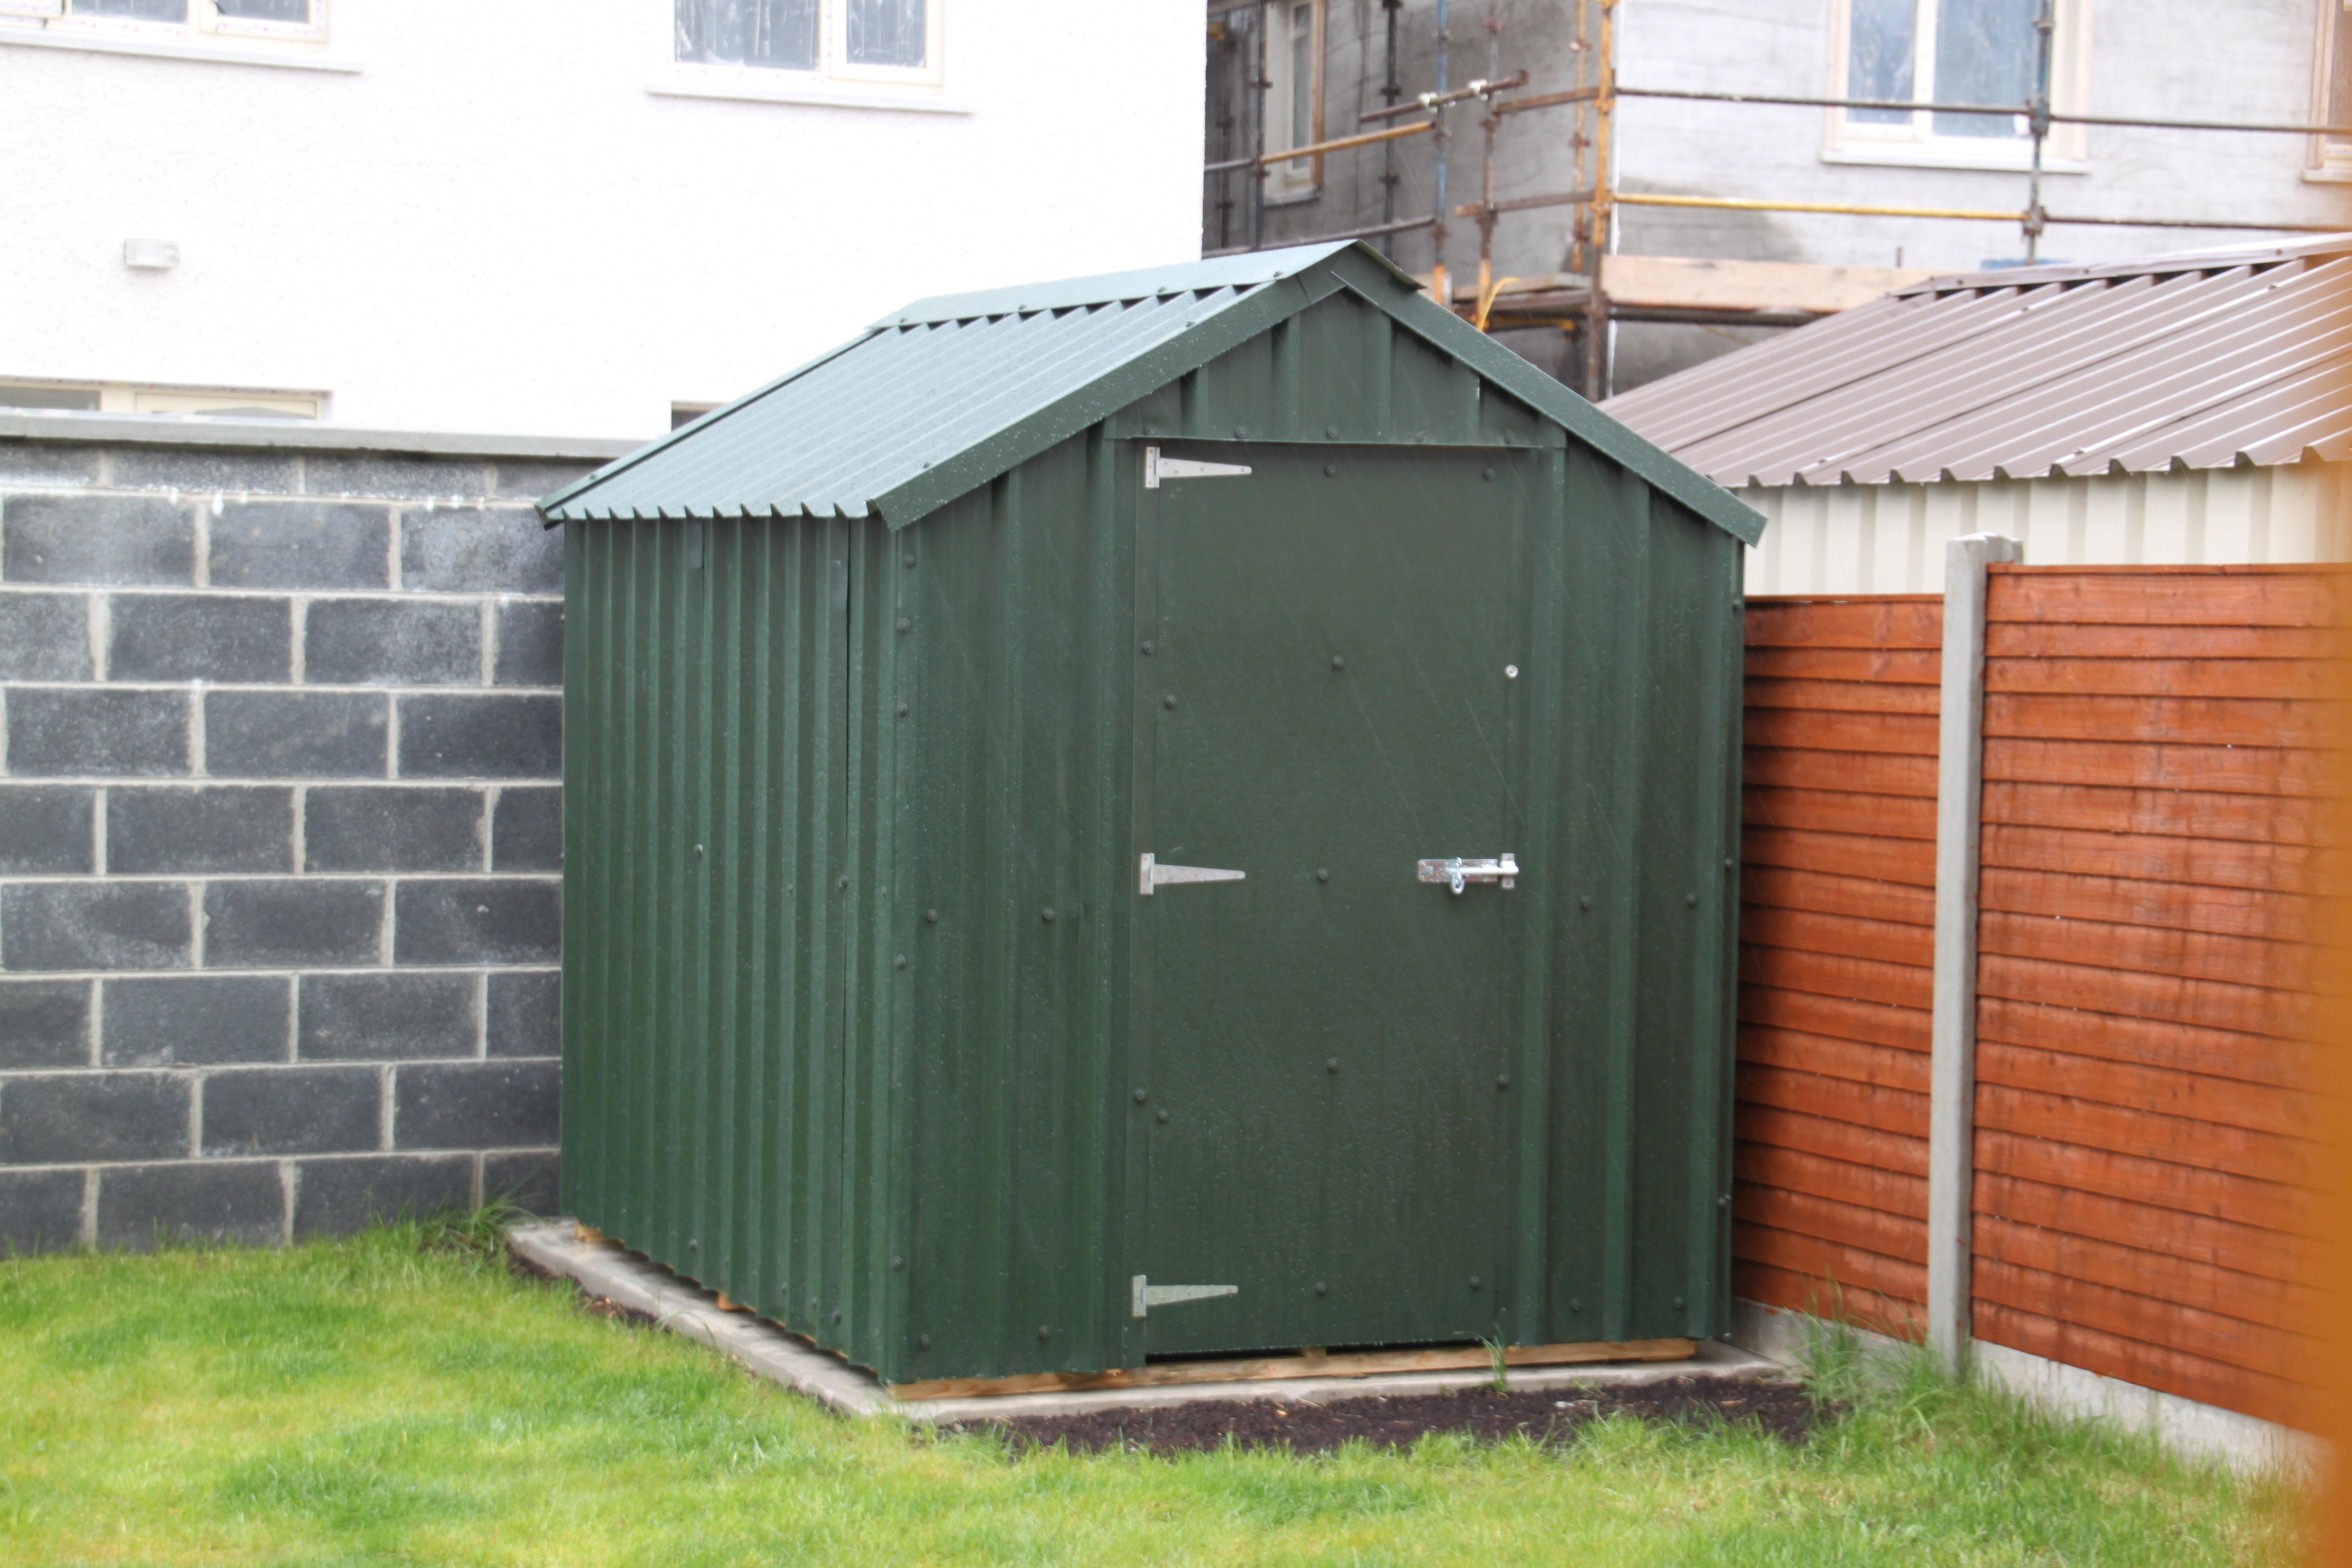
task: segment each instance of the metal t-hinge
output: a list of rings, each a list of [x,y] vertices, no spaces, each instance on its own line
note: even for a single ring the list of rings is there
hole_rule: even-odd
[[[1252,470],[1246,465],[1223,464],[1205,461],[1162,457],[1158,446],[1146,446],[1144,450],[1144,488],[1159,488],[1164,480],[1248,476]]]
[[[1157,886],[1196,883],[1235,882],[1247,879],[1244,870],[1160,864],[1152,852],[1140,854],[1138,884],[1140,896],[1150,897]]]
[[[1148,1317],[1149,1308],[1237,1295],[1238,1285],[1150,1285],[1146,1275],[1132,1276],[1131,1289],[1131,1315],[1138,1319]]]

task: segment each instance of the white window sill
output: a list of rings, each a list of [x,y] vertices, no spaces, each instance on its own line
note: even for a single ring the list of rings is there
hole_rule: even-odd
[[[141,37],[133,35],[89,33],[0,25],[0,46],[27,47],[210,63],[354,74],[362,67],[350,58],[301,47],[277,48],[264,45],[219,43],[181,37]]]
[[[2332,184],[2352,183],[2352,166],[2336,165],[2317,168],[2307,168],[2302,173],[2302,179],[2309,183]]]
[[[1852,145],[1823,148],[1820,161],[1830,164],[1961,170],[2018,174],[2030,172],[2030,156],[2024,149],[1988,151],[1942,143],[1893,143],[1881,145]],[[2091,172],[2086,159],[2045,155],[2042,169],[2045,174],[2081,175]]]
[[[682,66],[658,72],[646,81],[646,90],[652,95],[872,110],[948,114],[972,114],[976,107],[967,101],[944,97],[928,89],[891,87],[884,85],[814,81],[803,79],[763,80],[764,72],[701,69]]]

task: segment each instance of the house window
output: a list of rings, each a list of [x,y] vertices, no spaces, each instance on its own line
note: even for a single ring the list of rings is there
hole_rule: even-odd
[[[1880,108],[1836,110],[1831,131],[1831,149],[1853,156],[1889,155],[1893,161],[2024,162],[2032,135],[2024,106],[2037,90],[2041,0],[1838,0],[1835,94],[1851,98],[2019,106],[2008,113],[1968,113]],[[2055,9],[2051,85],[2054,109],[2076,102],[2082,52],[2080,0],[2060,0]],[[2062,157],[2080,157],[2080,127],[2060,127],[2050,136],[2047,149]]]
[[[0,0],[0,16],[32,17],[61,32],[107,32],[155,38],[278,38],[316,40],[324,39],[326,0]]]
[[[1269,152],[1310,145],[1322,140],[1322,0],[1283,0],[1266,8],[1269,29],[1266,45],[1265,148]],[[1313,195],[1320,184],[1322,156],[1316,155],[1270,165],[1266,192],[1270,199],[1300,199]]]
[[[2317,66],[2314,96],[2314,115],[2317,123],[2337,127],[2352,126],[2352,0],[2321,0],[2316,56]],[[2352,179],[2352,134],[2321,134],[2311,138],[2309,165],[2314,173],[2330,179]]]
[[[674,59],[682,65],[803,74],[811,79],[927,83],[939,81],[941,0],[674,0]]]
[[[0,380],[0,409],[173,415],[224,418],[318,419],[324,414],[324,394],[286,391],[172,387],[123,383],[84,383],[32,380]]]

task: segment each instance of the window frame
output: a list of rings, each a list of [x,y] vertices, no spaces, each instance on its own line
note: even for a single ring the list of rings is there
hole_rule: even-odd
[[[222,16],[212,0],[187,0],[187,16],[182,20],[80,15],[71,10],[71,0],[0,0],[0,16],[39,22],[43,32],[65,38],[166,41],[198,45],[215,38],[239,42],[280,42],[323,46],[329,39],[330,0],[309,0],[312,20],[300,24]]]
[[[2352,12],[2352,0],[2320,0],[2317,6],[2311,124],[2329,124],[2337,71],[2352,71],[2352,58],[2338,58],[2339,19]],[[2323,133],[2308,136],[2304,178],[2317,181],[2352,182],[2352,136],[2329,136]]]
[[[68,379],[25,375],[0,375],[0,388],[39,388],[93,394],[97,400],[96,409],[75,411],[10,405],[0,391],[0,411],[29,413],[52,412],[81,412],[104,416],[190,417],[222,417],[227,411],[260,408],[271,411],[262,417],[282,417],[291,422],[323,422],[329,418],[329,393],[280,388],[243,388]]]
[[[1827,109],[1822,161],[2007,171],[2026,169],[2032,161],[2030,136],[2003,139],[1936,134],[1931,113],[1915,110],[1902,125],[1855,120],[1850,110]],[[2056,0],[2051,77],[2051,107],[2058,112],[2078,112],[2089,96],[2092,0]],[[1913,0],[1916,38],[1911,99],[1923,102],[1936,100],[1934,46],[1936,11],[1943,0]],[[1828,97],[1849,97],[1854,0],[1830,0]],[[2087,173],[2088,127],[2058,123],[2044,141],[2044,170],[2053,173]]]
[[[1298,85],[1290,68],[1296,43],[1295,12],[1301,5],[1309,10],[1308,146],[1324,140],[1326,69],[1326,0],[1281,0],[1265,8],[1264,14],[1281,16],[1279,46],[1270,21],[1266,52],[1269,86],[1265,96],[1266,132],[1265,152],[1271,154],[1295,145],[1289,138]],[[1266,165],[1266,201],[1270,206],[1307,201],[1321,194],[1326,153]]]
[[[946,82],[945,14],[949,0],[925,0],[925,64],[920,67],[896,67],[856,64],[848,59],[847,0],[816,0],[819,9],[817,64],[811,69],[682,59],[677,56],[677,0],[659,0],[662,25],[661,70],[669,80],[655,83],[655,90],[699,90],[707,95],[814,101],[830,89],[887,89],[929,94],[943,89]]]

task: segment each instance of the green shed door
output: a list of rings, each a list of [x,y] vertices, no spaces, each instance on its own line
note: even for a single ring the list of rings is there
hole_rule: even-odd
[[[1164,458],[1249,465],[1247,476],[1168,474],[1141,494],[1144,625],[1137,692],[1149,740],[1138,822],[1157,870],[1136,867],[1149,1097],[1135,1112],[1149,1148],[1143,1285],[1130,1287],[1149,1355],[1460,1340],[1495,1335],[1513,1240],[1517,891],[1473,880],[1460,892],[1419,878],[1421,860],[1514,853],[1520,522],[1524,453],[1235,446],[1162,452]],[[1186,868],[1245,872],[1244,880],[1189,880]]]

